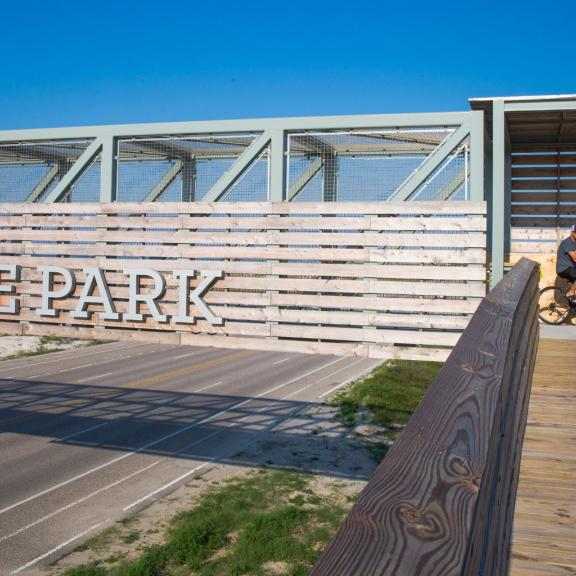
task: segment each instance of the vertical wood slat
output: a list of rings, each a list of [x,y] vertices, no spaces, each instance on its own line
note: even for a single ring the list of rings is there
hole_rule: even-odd
[[[22,317],[30,334],[38,326],[80,335],[103,326],[106,338],[124,337],[140,329],[142,338],[158,339],[157,330],[167,337],[170,332],[217,341],[219,346],[237,346],[243,337],[247,348],[261,346],[262,337],[281,350],[286,342],[310,352],[318,350],[317,343],[336,350],[375,357],[445,357],[468,320],[485,291],[486,204],[479,202],[355,203],[192,203],[0,204],[0,263],[21,265],[23,279],[17,290],[24,307]],[[159,306],[166,312],[176,308],[177,292],[173,269],[224,269],[224,278],[216,281],[204,300],[221,305],[225,326],[213,329],[202,321],[195,328],[170,322],[159,327],[151,317],[140,323],[73,320],[69,315],[72,302],[56,302],[62,312],[58,319],[42,319],[33,313],[41,288],[38,265],[60,265],[76,271],[78,281],[77,298],[84,282],[83,267],[92,266],[103,268],[120,312],[125,311],[128,295],[123,269],[141,267],[161,270],[167,276],[167,290]],[[377,322],[377,314],[387,314],[387,322]],[[1,326],[8,326],[10,317],[0,317]],[[100,311],[97,306],[88,306],[89,311]],[[303,310],[301,319],[293,314]]]
[[[473,576],[506,574],[509,557],[509,546],[520,455],[538,338],[537,321],[538,274],[536,264],[524,258],[483,300],[467,328],[403,432],[361,494],[356,504],[312,570],[311,576]]]

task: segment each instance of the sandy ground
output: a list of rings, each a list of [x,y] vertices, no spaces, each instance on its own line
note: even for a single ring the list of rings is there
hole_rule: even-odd
[[[55,340],[50,340],[36,336],[0,336],[0,359],[5,359],[23,354],[27,354],[35,352],[47,352],[68,349],[87,345],[88,341],[69,339],[64,338]]]
[[[295,418],[285,422],[265,437],[234,456],[231,463],[215,465],[172,493],[158,500],[135,516],[115,523],[89,543],[89,548],[82,547],[62,559],[50,569],[29,571],[24,572],[29,576],[60,576],[67,569],[96,560],[111,561],[116,558],[137,557],[141,549],[163,540],[165,530],[171,518],[180,511],[193,508],[195,502],[205,491],[229,478],[241,476],[258,467],[291,469],[314,474],[313,486],[318,494],[338,494],[345,497],[358,494],[378,466],[369,449],[374,428],[360,425],[352,429],[343,426],[337,418],[336,409],[326,403],[310,407]],[[311,419],[317,423],[312,430],[302,424]],[[300,429],[300,438],[294,439]]]

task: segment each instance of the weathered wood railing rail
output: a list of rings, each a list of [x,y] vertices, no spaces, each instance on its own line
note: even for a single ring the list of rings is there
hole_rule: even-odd
[[[417,410],[381,465],[360,496],[358,501],[312,571],[312,576],[377,576],[384,575],[493,576],[506,574],[521,451],[538,338],[537,309],[538,272],[535,263],[523,258],[485,298]]]

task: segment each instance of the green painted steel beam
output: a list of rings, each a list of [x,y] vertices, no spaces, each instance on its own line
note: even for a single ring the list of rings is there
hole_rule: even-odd
[[[317,157],[310,165],[290,187],[288,195],[288,200],[291,201],[295,199],[298,195],[322,168],[324,163],[324,157]]]
[[[461,126],[446,138],[406,180],[392,195],[388,200],[391,201],[404,201],[409,199],[410,197],[441,164],[458,145],[468,136],[469,132],[468,123]]]
[[[205,121],[144,124],[110,125],[61,128],[14,130],[0,131],[0,142],[21,141],[68,138],[90,138],[102,136],[129,137],[152,136],[172,134],[235,133],[258,132],[274,129],[293,131],[375,128],[391,127],[395,128],[410,127],[449,127],[465,123],[473,112],[448,112],[444,113],[428,113],[338,116],[296,117],[260,119]]]
[[[477,201],[482,201],[486,199],[485,182],[485,135],[484,112],[480,111],[473,111],[470,120],[470,179],[469,196],[466,200]]]
[[[435,196],[430,200],[439,201],[444,201],[449,200],[452,195],[464,184],[466,175],[464,169],[460,169],[455,175],[453,179],[442,187]]]
[[[489,219],[491,226],[490,248],[491,258],[491,271],[490,282],[492,288],[503,278],[504,267],[505,223],[506,210],[505,205],[505,186],[506,164],[505,158],[506,150],[505,121],[504,101],[500,98],[493,101],[493,120],[492,188],[492,196],[490,204]]]
[[[145,197],[143,202],[155,202],[181,172],[183,167],[183,161],[176,161],[167,171]]]
[[[273,202],[281,202],[286,200],[287,191],[286,190],[286,171],[287,167],[286,146],[286,133],[282,130],[272,130],[271,135],[270,174],[270,181],[269,200]]]
[[[101,151],[104,143],[102,138],[98,138],[93,141],[64,175],[58,184],[48,195],[44,200],[45,203],[53,203],[59,201],[84,172]]]
[[[243,174],[257,158],[264,149],[270,142],[272,135],[272,131],[266,131],[256,138],[244,152],[240,156],[228,171],[224,173],[203,198],[202,201],[211,202],[217,201]]]
[[[52,183],[56,177],[60,174],[60,166],[57,164],[52,166],[39,182],[28,196],[25,201],[27,203],[33,203],[37,201]]]
[[[102,137],[102,147],[100,165],[100,202],[116,202],[117,188],[118,167],[117,158],[117,139],[111,136]]]

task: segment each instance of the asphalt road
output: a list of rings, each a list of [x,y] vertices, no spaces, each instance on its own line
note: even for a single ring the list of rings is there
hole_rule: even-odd
[[[0,574],[20,574],[47,565],[116,520],[137,512],[218,462],[228,462],[229,458],[300,411],[379,363],[373,360],[324,356],[124,343],[114,343],[45,355],[0,362]]]

